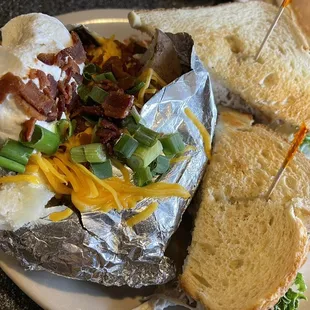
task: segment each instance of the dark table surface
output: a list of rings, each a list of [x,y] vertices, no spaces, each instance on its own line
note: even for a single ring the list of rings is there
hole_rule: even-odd
[[[0,0],[0,27],[4,25],[8,20],[18,15],[33,12],[42,12],[51,15],[57,15],[75,11],[100,8],[125,8],[129,9],[138,8],[145,8],[149,9],[163,7],[167,8],[172,7],[200,6],[213,4],[216,2],[224,2],[226,1],[198,0],[143,0],[120,0],[116,1],[110,0],[58,0],[50,1],[34,0],[30,1],[26,0]],[[20,290],[4,273],[0,268],[0,310],[37,310],[42,308],[37,305]]]

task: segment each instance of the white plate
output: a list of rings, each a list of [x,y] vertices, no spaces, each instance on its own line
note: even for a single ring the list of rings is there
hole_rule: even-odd
[[[107,288],[96,284],[68,279],[53,275],[47,272],[26,272],[19,266],[15,260],[0,253],[0,266],[9,277],[30,297],[44,309],[57,310],[128,310],[137,306],[142,296],[147,296],[152,292],[152,288],[147,288],[142,290],[138,290],[126,288]],[[65,24],[69,24],[84,23],[91,29],[106,37],[115,34],[117,39],[123,39],[135,33],[129,26],[127,20],[127,10],[92,10],[90,11],[84,11],[62,15],[58,18]],[[309,287],[307,294],[308,299],[310,299],[310,258],[302,269],[303,274]],[[299,310],[305,310],[309,309],[309,302],[302,302]]]

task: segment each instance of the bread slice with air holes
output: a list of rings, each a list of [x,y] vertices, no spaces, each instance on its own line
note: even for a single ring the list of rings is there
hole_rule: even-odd
[[[277,7],[260,1],[251,1],[246,3],[230,3],[212,7],[143,11],[134,11],[129,14],[129,20],[132,27],[150,33],[156,28],[169,32],[187,32],[192,35],[197,53],[209,71],[213,79],[219,82],[233,93],[240,96],[252,109],[254,113],[262,114],[267,121],[282,120],[293,126],[299,126],[303,120],[310,127],[310,58],[308,42],[305,34],[297,24],[295,14],[288,7],[283,14],[257,62],[253,60],[278,10]]]
[[[253,120],[251,116],[227,109],[221,109],[218,124],[216,129],[213,156],[202,184],[202,197],[195,224],[192,242],[180,281],[182,288],[194,299],[201,302],[208,310],[231,310],[270,309],[289,288],[305,260],[308,252],[307,223],[309,219],[310,193],[310,163],[302,154],[298,153],[288,168],[268,202],[264,197],[290,146],[272,131],[261,125],[253,125]]]

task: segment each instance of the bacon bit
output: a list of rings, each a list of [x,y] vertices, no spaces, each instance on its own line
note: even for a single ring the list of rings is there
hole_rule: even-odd
[[[37,59],[44,63],[44,64],[49,65],[54,65],[55,61],[55,54],[51,53],[40,53],[37,57]]]
[[[55,59],[55,64],[58,65],[61,69],[66,63],[66,59],[67,57],[71,57],[77,64],[81,64],[85,62],[86,58],[86,53],[80,40],[78,35],[74,32],[71,32],[71,36],[73,41],[73,45],[60,51],[56,56]]]
[[[40,121],[44,121],[48,118],[47,117],[41,114],[33,107],[20,96],[18,95],[17,94],[14,98],[16,104],[20,106],[28,117],[33,117]]]
[[[30,79],[34,79],[38,78],[39,82],[39,86],[41,90],[42,89],[48,86],[49,86],[49,81],[46,75],[43,71],[35,69],[30,69],[29,73],[29,77]]]
[[[58,112],[57,115],[57,119],[60,120],[63,113],[64,111],[65,113],[66,107],[66,100],[63,94],[60,94],[59,99],[57,103]]]
[[[275,188],[284,172],[286,168],[297,152],[300,146],[304,140],[308,130],[304,122],[302,124],[299,130],[295,135],[294,139],[290,148],[289,149],[287,154],[280,168],[271,185],[266,195],[266,198],[268,201],[270,197]]]
[[[76,62],[70,57],[69,57],[67,62],[61,69],[67,73],[69,75],[67,71],[69,68],[72,72],[73,73],[80,73],[80,69]]]
[[[136,79],[136,78],[131,76],[127,76],[127,77],[119,79],[118,82],[119,89],[120,88],[124,90],[127,90],[133,87],[135,83]]]
[[[108,80],[104,80],[100,82],[99,85],[102,89],[109,92],[111,91],[115,91],[119,89],[119,87],[115,82]]]
[[[124,94],[122,90],[117,90],[119,91],[111,91],[107,97],[102,105],[104,110],[104,114],[109,117],[120,119],[121,119],[125,118],[128,114],[134,102],[134,96],[130,95]]]
[[[20,90],[20,94],[23,99],[32,106],[41,114],[47,116],[51,109],[54,103],[54,101],[49,98],[41,92],[39,90],[35,84],[31,81],[27,81],[29,82]]]
[[[23,126],[22,135],[22,139],[27,142],[31,141],[32,136],[34,131],[36,121],[37,121],[33,116],[32,118],[24,122],[22,126]]]
[[[101,143],[106,144],[109,142],[111,143],[113,142],[120,137],[121,133],[119,129],[116,125],[109,121],[103,118],[99,124],[99,127],[96,132],[96,136],[99,137]]]
[[[78,85],[82,84],[83,80],[83,76],[80,74],[76,73],[75,72],[72,76],[74,80],[75,80]]]
[[[81,132],[84,132],[87,128],[86,124],[85,119],[82,118],[82,116],[77,116],[77,117],[73,119],[76,121],[76,125],[75,129],[74,134],[77,134]]]
[[[80,114],[84,114],[83,113],[90,115],[102,117],[104,116],[104,112],[101,106],[81,106],[72,113],[71,118],[73,118]]]
[[[20,89],[24,87],[24,85],[21,79],[13,74],[9,72],[8,72],[0,78],[0,104],[3,102],[8,94],[18,94]]]
[[[49,86],[47,87],[49,94],[49,95],[51,99],[55,99],[55,98],[57,95],[57,83],[53,76],[50,73],[49,75],[48,73],[47,78],[49,82]]]

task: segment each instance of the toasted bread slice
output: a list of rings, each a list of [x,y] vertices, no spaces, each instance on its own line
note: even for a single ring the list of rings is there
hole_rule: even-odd
[[[283,120],[294,126],[299,126],[303,120],[310,127],[310,57],[307,37],[298,25],[292,10],[286,9],[264,49],[259,60],[255,63],[254,58],[269,28],[277,13],[277,7],[260,1],[252,1],[245,3],[232,3],[212,7],[143,11],[134,11],[129,14],[129,21],[134,28],[151,33],[155,27],[167,32],[187,32],[192,35],[195,42],[195,49],[214,79],[220,82],[233,93],[242,97],[248,105],[264,114],[267,120]]]
[[[269,201],[264,197],[287,152],[289,145],[273,132],[261,125],[253,125],[251,116],[226,109],[220,111],[220,118],[216,131],[213,156],[202,185],[202,199],[195,225],[192,242],[180,281],[183,288],[190,296],[199,301],[209,310],[227,310],[270,309],[288,289],[306,258],[308,251],[308,243],[306,221],[309,217],[308,208],[310,204],[310,162],[299,152],[288,168]]]

